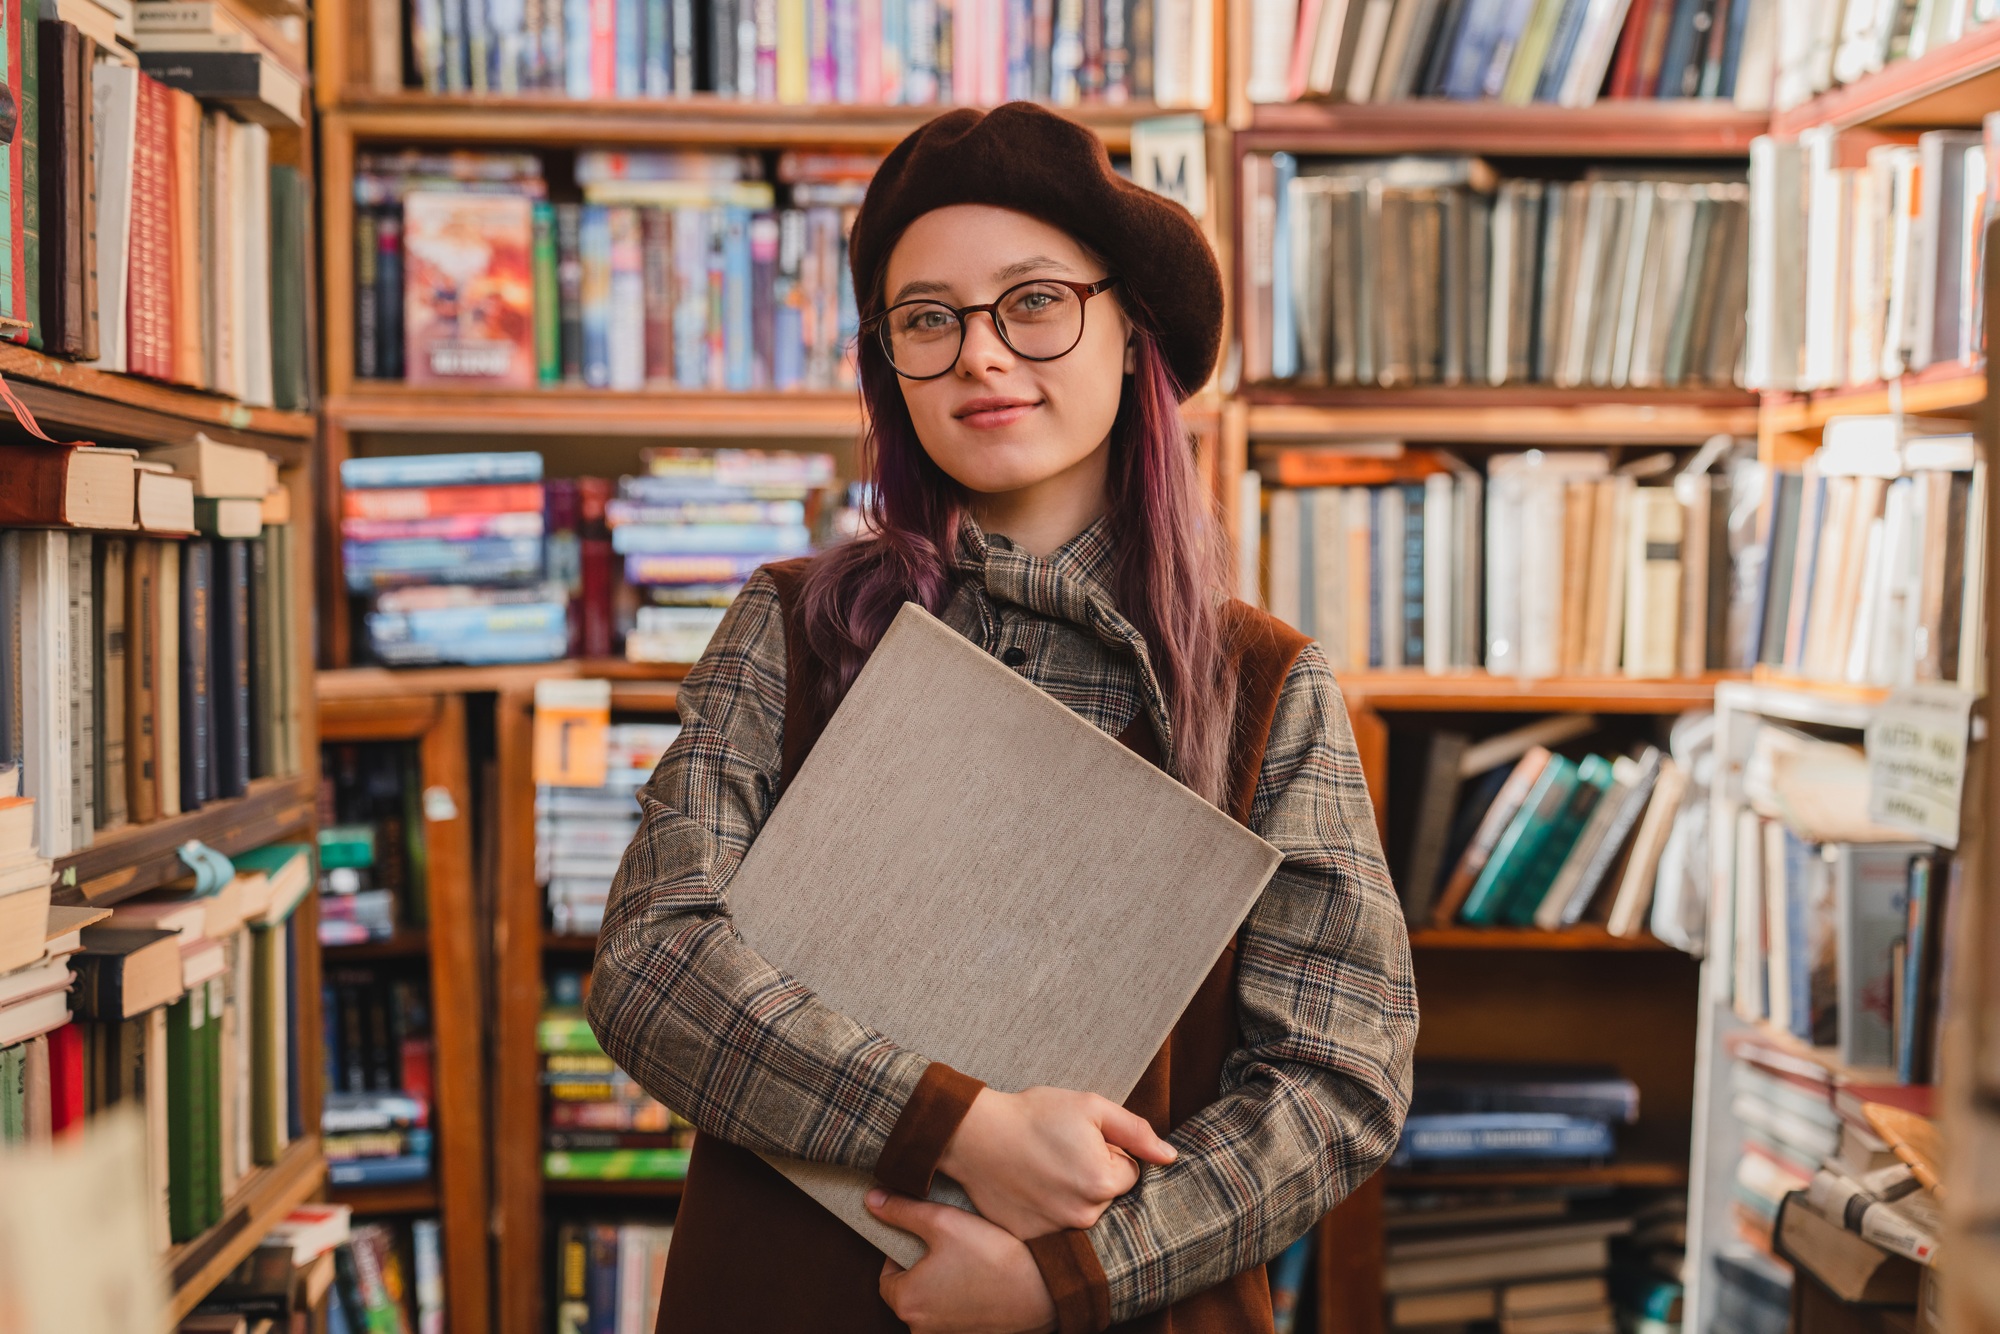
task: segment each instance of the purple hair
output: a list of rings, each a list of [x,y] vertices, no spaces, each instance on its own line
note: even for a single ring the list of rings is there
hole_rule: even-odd
[[[1213,803],[1224,802],[1236,676],[1223,631],[1222,604],[1227,591],[1228,553],[1217,506],[1199,477],[1178,405],[1177,386],[1154,337],[1134,320],[1135,361],[1114,420],[1106,487],[1117,606],[1142,634],[1163,690],[1175,741],[1176,777]],[[863,337],[857,349],[860,387],[870,426],[865,448],[874,484],[866,518],[871,535],[833,547],[814,559],[804,582],[803,617],[807,646],[832,669],[823,674],[822,717],[831,714],[904,602],[913,601],[940,615],[951,595],[950,559],[967,493],[928,456],[916,434],[895,373],[872,338]]]

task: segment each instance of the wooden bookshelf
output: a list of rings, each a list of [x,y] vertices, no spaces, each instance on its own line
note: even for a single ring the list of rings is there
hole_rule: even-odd
[[[1262,385],[1246,388],[1241,397],[1247,405],[1245,429],[1251,441],[1397,440],[1501,446],[1594,445],[1614,444],[1693,445],[1719,433],[1751,435],[1758,425],[1756,396],[1728,391],[1623,392],[1612,390],[1571,390],[1525,385],[1496,387],[1470,386],[1401,389],[1304,390]]]
[[[1491,1188],[1525,1188],[1575,1186],[1668,1187],[1684,1186],[1688,1179],[1687,1163],[1642,1160],[1515,1171],[1446,1172],[1389,1170],[1391,1185],[1444,1190]]]
[[[259,443],[269,451],[296,461],[300,442],[310,441],[316,429],[313,413],[250,406],[216,394],[99,369],[88,364],[60,359],[11,343],[0,343],[0,372],[46,428],[60,437],[56,424],[80,435],[100,434],[161,444],[186,442],[199,430],[221,441],[250,444],[243,434],[273,438]]]
[[[1971,28],[1961,39],[1914,60],[1899,61],[1852,83],[1833,89],[1797,107],[1773,115],[1772,133],[1792,139],[1802,130],[1821,125],[1839,128],[1924,129],[1952,126],[1977,126],[1984,114],[2000,106],[2000,29],[1990,23]]]
[[[1309,101],[1251,106],[1235,140],[1240,150],[1350,157],[1438,151],[1447,144],[1451,152],[1506,157],[1634,158],[1639,159],[1745,157],[1751,139],[1767,131],[1770,117],[1715,100],[1601,100],[1589,108],[1429,100],[1376,103]]]
[[[299,834],[312,824],[314,780],[306,775],[255,780],[244,796],[206,804],[197,810],[100,835],[90,847],[57,860],[57,903],[109,905],[167,884],[190,873],[178,850],[194,839],[230,856]]]
[[[171,1248],[164,1259],[169,1294],[168,1329],[177,1324],[291,1212],[320,1192],[324,1175],[324,1163],[316,1134],[294,1141],[274,1164],[256,1169],[240,1183],[234,1196],[226,1203],[222,1220],[199,1237]]]
[[[479,915],[473,881],[472,824],[474,797],[470,776],[465,699],[456,693],[418,697],[400,691],[382,700],[355,693],[335,699],[319,696],[321,740],[330,743],[399,741],[418,747],[429,929],[405,930],[389,941],[326,950],[329,963],[391,958],[420,960],[428,967],[433,1073],[433,1179],[407,1187],[332,1188],[331,1196],[362,1214],[385,1202],[393,1213],[437,1212],[441,1228],[447,1319],[452,1334],[485,1334],[490,1320],[485,1042]]]
[[[664,390],[624,391],[567,386],[504,392],[414,386],[384,381],[355,381],[352,390],[327,400],[326,419],[349,432],[402,433],[470,432],[526,436],[573,432],[582,418],[593,432],[665,440],[684,437],[851,441],[859,435],[862,421],[857,395],[851,391],[794,391],[760,394]]]
[[[1414,950],[1456,951],[1461,950],[1539,952],[1605,951],[1609,952],[1658,951],[1672,948],[1652,936],[1622,937],[1613,935],[1600,926],[1578,926],[1557,930],[1511,927],[1420,927],[1410,931],[1410,944]]]

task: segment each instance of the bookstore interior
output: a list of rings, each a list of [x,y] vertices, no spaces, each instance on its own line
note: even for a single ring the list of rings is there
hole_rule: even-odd
[[[2000,1334],[2000,905],[1982,834],[2000,826],[2000,748],[1988,744],[1990,627],[2000,620],[1984,297],[2000,293],[2000,0],[317,0],[0,0],[0,1334],[641,1334],[653,1330],[696,1129],[613,1062],[585,1016],[598,933],[647,780],[679,733],[679,688],[753,570],[864,534],[872,500],[847,233],[886,154],[943,108],[1040,101],[1095,133],[1119,173],[1186,206],[1221,260],[1228,315],[1221,361],[1181,411],[1241,597],[1318,642],[1338,681],[1408,941],[1421,1013],[1407,1115],[1392,1157],[1264,1267],[1280,1334]]]

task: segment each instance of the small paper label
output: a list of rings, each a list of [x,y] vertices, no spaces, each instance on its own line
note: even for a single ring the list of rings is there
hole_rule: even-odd
[[[602,788],[607,778],[611,690],[609,680],[555,680],[536,682],[533,758],[534,781],[541,786]]]
[[[1134,181],[1182,205],[1197,219],[1205,215],[1208,190],[1205,145],[1205,126],[1200,115],[1181,115],[1142,119],[1134,122],[1131,134],[1131,168]]]
[[[1952,850],[1958,843],[1972,694],[1956,685],[1937,683],[1898,688],[1880,706],[1864,732],[1870,784],[1869,818]]]

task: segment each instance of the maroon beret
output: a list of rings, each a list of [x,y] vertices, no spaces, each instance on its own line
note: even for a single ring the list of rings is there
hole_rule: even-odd
[[[1182,206],[1115,173],[1102,141],[1088,129],[1032,102],[1011,102],[985,112],[963,107],[938,116],[911,133],[887,156],[868,187],[850,238],[850,265],[862,315],[879,311],[888,255],[907,226],[923,213],[954,204],[981,204],[1009,208],[1038,218],[1067,232],[1101,255],[1121,279],[1120,294],[1129,310],[1155,334],[1185,397],[1207,381],[1219,353],[1224,319],[1220,265],[1194,217]]]

